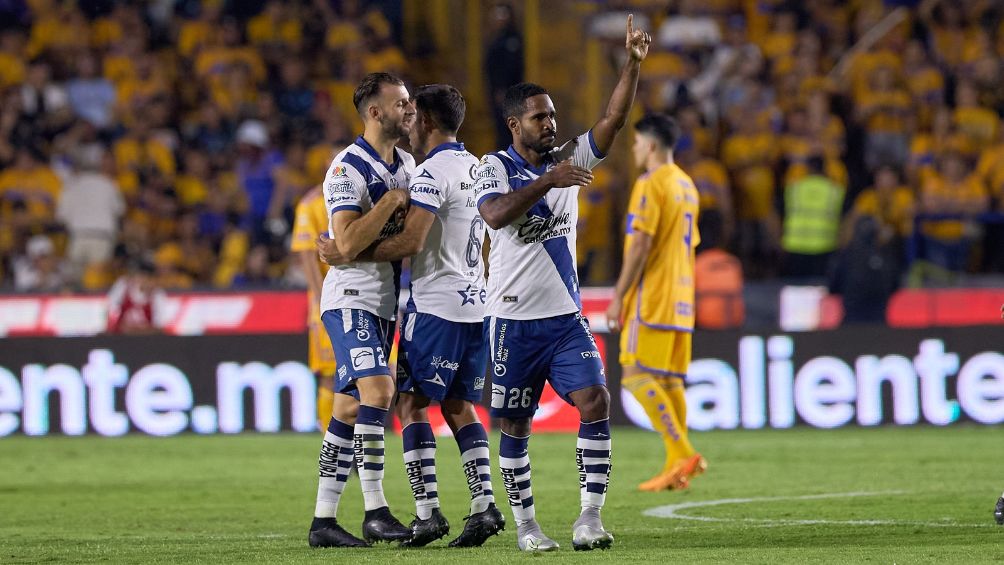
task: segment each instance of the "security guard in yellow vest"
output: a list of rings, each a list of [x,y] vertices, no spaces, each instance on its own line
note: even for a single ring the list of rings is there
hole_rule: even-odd
[[[791,277],[820,277],[825,276],[831,255],[838,245],[838,234],[845,192],[845,188],[823,174],[823,157],[813,156],[808,159],[809,174],[786,187],[784,197],[785,212],[782,241],[782,246],[785,252],[784,275]]]

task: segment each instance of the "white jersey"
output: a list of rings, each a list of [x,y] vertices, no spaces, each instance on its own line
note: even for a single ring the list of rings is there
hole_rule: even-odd
[[[489,230],[490,240],[486,316],[520,320],[539,319],[577,312],[581,309],[576,266],[576,235],[578,186],[566,188],[554,188],[532,206],[524,216],[498,230]],[[591,169],[603,159],[590,130],[549,153],[540,167],[534,168],[510,146],[508,150],[488,154],[481,160],[476,173],[475,194],[479,205],[488,199],[514,191],[530,184],[561,161],[571,158],[574,165]]]
[[[326,174],[323,188],[329,219],[329,236],[333,237],[330,215],[343,210],[351,210],[367,214],[388,190],[407,187],[414,171],[415,162],[412,155],[396,147],[394,164],[386,164],[374,149],[361,136],[336,156]],[[400,262],[389,263],[355,262],[347,265],[330,267],[323,282],[320,305],[322,313],[329,310],[347,308],[364,310],[384,319],[396,320],[400,277]],[[379,239],[384,239],[400,232],[403,227],[399,217],[392,217],[382,229]]]
[[[429,231],[424,248],[412,258],[411,298],[408,303],[408,310],[432,315],[454,322],[482,322],[484,315],[484,306],[486,299],[481,253],[485,225],[477,210],[474,194],[474,173],[479,161],[459,143],[445,143],[432,150],[410,181],[411,206],[418,206],[435,214],[435,220]]]

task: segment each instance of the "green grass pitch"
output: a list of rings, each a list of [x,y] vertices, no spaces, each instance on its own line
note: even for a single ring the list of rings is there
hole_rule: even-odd
[[[558,552],[533,557],[517,553],[510,509],[503,508],[510,528],[478,549],[452,550],[442,540],[426,548],[407,550],[388,545],[358,550],[313,550],[305,543],[316,487],[316,462],[319,435],[182,436],[164,439],[135,436],[119,438],[0,438],[0,563],[56,562],[201,563],[250,562],[277,563],[522,563],[532,558],[537,562],[786,563],[967,563],[1004,561],[1004,528],[993,523],[992,508],[1004,485],[1004,429],[971,427],[709,432],[692,434],[695,443],[709,459],[710,468],[687,492],[641,493],[634,488],[660,465],[663,448],[655,435],[637,430],[614,430],[614,470],[603,519],[617,539],[611,551],[572,552],[569,529],[578,512],[577,476],[574,464],[574,436],[540,433],[530,444],[538,519],[547,533],[563,545]],[[438,476],[442,507],[457,534],[468,500],[453,439],[440,437]],[[385,486],[393,511],[404,521],[410,521],[413,507],[402,469],[400,438],[389,436]],[[352,477],[341,504],[341,522],[358,535],[361,518],[361,498],[356,477]],[[674,512],[687,518],[653,518],[642,513],[657,506],[680,505]],[[496,472],[494,485],[498,497],[503,489]]]

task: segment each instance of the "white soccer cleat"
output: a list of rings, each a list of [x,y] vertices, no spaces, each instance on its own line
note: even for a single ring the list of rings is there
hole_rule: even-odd
[[[573,531],[572,542],[574,550],[579,551],[583,551],[597,549],[609,549],[613,543],[614,539],[613,535],[606,531],[601,525],[587,524],[583,524],[575,527]]]
[[[530,552],[545,552],[559,549],[559,544],[553,540],[547,537],[538,531],[523,535],[518,538],[518,546],[520,550]]]

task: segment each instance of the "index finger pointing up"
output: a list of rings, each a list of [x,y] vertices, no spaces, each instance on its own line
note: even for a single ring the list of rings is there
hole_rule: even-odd
[[[630,37],[631,36],[633,32],[633,14],[629,14],[627,20],[627,33]]]

